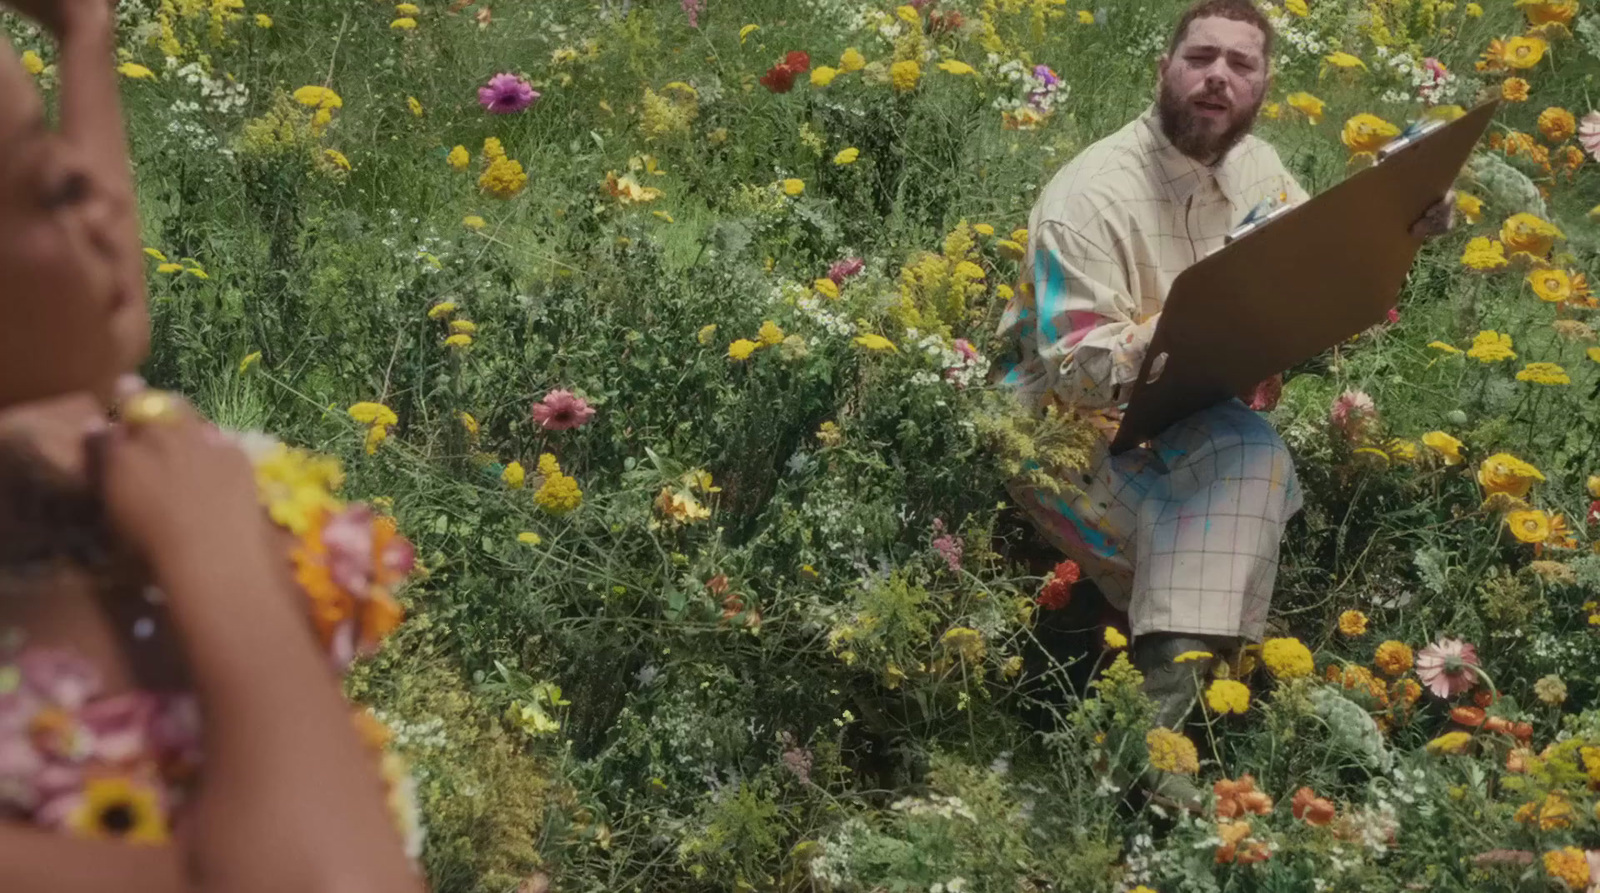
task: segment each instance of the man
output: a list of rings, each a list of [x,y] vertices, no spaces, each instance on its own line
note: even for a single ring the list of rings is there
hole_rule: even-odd
[[[1252,212],[1308,198],[1271,146],[1249,134],[1268,89],[1273,28],[1250,0],[1200,0],[1182,15],[1160,64],[1156,105],[1119,131],[1089,147],[1054,176],[1032,210],[1022,285],[1000,324],[1015,349],[1004,379],[1028,406],[1077,411],[1110,435],[1138,372],[1169,288],[1181,270],[1223,245],[1225,236]],[[1114,606],[1129,612],[1135,664],[1144,672],[1160,725],[1180,728],[1191,709],[1207,663],[1172,660],[1187,651],[1222,654],[1262,635],[1274,582],[1282,531],[1302,504],[1290,454],[1265,419],[1234,399],[1175,424],[1146,446],[1112,457],[1103,443],[1091,467],[1068,482],[1060,495],[1014,484],[1013,495],[1046,537],[1078,562]],[[1447,195],[1412,228],[1418,236],[1448,230],[1452,199]]]

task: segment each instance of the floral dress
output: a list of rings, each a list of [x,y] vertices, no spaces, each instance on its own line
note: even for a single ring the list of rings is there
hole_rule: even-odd
[[[202,764],[200,709],[190,692],[108,691],[104,676],[90,660],[68,649],[28,645],[19,631],[0,631],[0,818],[79,836],[149,844],[165,843],[179,822]],[[343,672],[357,656],[371,652],[404,616],[392,593],[414,570],[414,551],[392,521],[366,505],[345,503],[335,495],[343,479],[337,460],[289,447],[259,434],[239,437],[254,464],[260,498],[273,520],[295,537],[288,559],[307,602],[309,619],[335,668]],[[352,717],[387,783],[391,811],[412,858],[419,856],[423,835],[409,772],[401,757],[386,750],[389,732],[368,709],[354,708]]]

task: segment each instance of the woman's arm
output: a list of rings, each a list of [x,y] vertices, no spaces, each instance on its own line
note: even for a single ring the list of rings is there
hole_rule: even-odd
[[[89,841],[70,837],[58,832],[0,825],[0,887],[10,893],[102,893],[113,890],[123,893],[187,893],[193,888],[185,882],[180,860],[183,852],[176,847],[131,846],[112,842]]]

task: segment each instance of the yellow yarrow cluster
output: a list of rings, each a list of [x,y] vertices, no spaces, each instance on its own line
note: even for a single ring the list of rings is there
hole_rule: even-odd
[[[1149,765],[1159,771],[1177,774],[1189,775],[1197,773],[1199,768],[1197,750],[1192,741],[1184,735],[1170,729],[1158,727],[1149,731],[1146,736]]]
[[[1266,639],[1262,647],[1262,661],[1274,676],[1281,679],[1286,679],[1310,676],[1314,669],[1314,661],[1308,648],[1296,638],[1286,637]]]
[[[227,29],[233,23],[243,18],[244,0],[162,0],[156,10],[155,21],[157,28],[150,41],[165,55],[180,59],[184,58],[189,49],[199,49],[203,39],[210,47],[222,47],[228,43]]]
[[[663,88],[662,93],[658,93],[646,86],[640,106],[640,130],[646,141],[662,140],[677,136],[688,136],[699,111],[697,92],[690,85],[680,82],[672,82]]]
[[[1514,359],[1517,355],[1513,350],[1512,338],[1509,334],[1496,332],[1491,329],[1478,332],[1471,347],[1466,352],[1468,357],[1485,364]]]
[[[1244,713],[1248,710],[1250,699],[1250,689],[1243,683],[1229,679],[1219,679],[1212,682],[1205,692],[1207,706],[1217,714]]]
[[[583,501],[583,493],[574,478],[563,473],[556,458],[551,454],[541,454],[538,467],[544,479],[534,498],[536,503],[547,512],[557,516],[566,514],[580,507]]]

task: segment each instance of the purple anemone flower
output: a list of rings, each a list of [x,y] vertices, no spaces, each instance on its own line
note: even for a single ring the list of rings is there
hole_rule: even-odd
[[[541,97],[526,80],[513,74],[502,73],[494,76],[478,92],[480,104],[489,112],[495,114],[509,114],[523,111]]]

